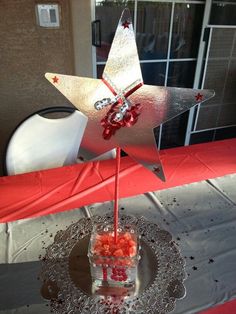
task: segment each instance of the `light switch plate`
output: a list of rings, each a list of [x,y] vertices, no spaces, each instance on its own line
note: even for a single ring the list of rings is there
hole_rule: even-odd
[[[37,4],[36,6],[36,10],[38,25],[42,27],[49,28],[56,28],[60,27],[60,22],[59,5],[57,4]]]

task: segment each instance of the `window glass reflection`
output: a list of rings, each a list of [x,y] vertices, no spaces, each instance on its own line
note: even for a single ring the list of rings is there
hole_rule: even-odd
[[[153,85],[164,86],[165,81],[166,63],[164,62],[157,62],[155,63],[141,63],[141,67],[143,79],[144,83],[149,85]]]
[[[215,131],[213,130],[209,131],[208,131],[197,133],[195,133],[191,135],[190,145],[195,144],[203,143],[213,141],[214,139]]]
[[[210,20],[210,24],[215,25],[236,25],[236,2],[231,0],[232,1],[226,0],[228,1],[213,1],[211,11]]]
[[[169,85],[167,86],[192,88],[193,86],[195,71],[196,66],[196,62],[194,61],[189,61],[187,62],[181,61],[177,62],[170,62],[169,67],[167,85]]]
[[[187,125],[188,117],[189,112],[187,111],[180,115],[163,124],[162,131],[161,145],[161,149],[163,149],[173,147],[182,146],[184,145],[186,129]]]
[[[204,11],[204,5],[200,4],[190,4],[192,3],[182,4],[175,4],[173,26],[172,37],[170,58],[193,58],[197,57],[200,37],[201,33],[202,20]]]
[[[96,48],[97,61],[105,61],[107,60],[111,45],[117,26],[119,20],[122,12],[127,6],[130,11],[132,19],[133,21],[134,7],[134,1],[120,1],[116,2],[112,1],[100,1],[96,0],[96,19],[101,21],[101,47]]]
[[[140,59],[164,59],[167,57],[167,53],[169,36],[169,28],[171,12],[171,3],[167,3],[144,1],[138,1],[137,12],[137,29],[136,40]]]
[[[236,29],[218,28],[212,30],[212,34],[209,55],[207,62],[206,74],[204,84],[204,88],[209,89],[214,89],[215,93],[214,97],[208,101],[206,105],[200,107],[198,123],[197,124],[197,130],[212,127],[220,127],[232,125],[236,125],[236,88],[235,90],[236,82],[236,74],[235,46],[234,38],[236,38]]]

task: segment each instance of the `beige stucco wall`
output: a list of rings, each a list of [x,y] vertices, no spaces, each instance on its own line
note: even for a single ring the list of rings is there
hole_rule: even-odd
[[[20,0],[0,0],[0,7],[0,115],[0,158],[1,162],[0,173],[1,174],[4,150],[11,133],[20,122],[28,115],[38,110],[49,106],[66,105],[70,106],[70,104],[44,77],[44,72],[52,72],[90,76],[92,67],[91,61],[90,20],[90,0],[73,0],[71,4],[70,1],[60,0],[52,1],[59,3],[61,7],[61,27],[58,29],[48,29],[39,27],[36,23],[35,8],[35,3],[50,3],[50,1]]]
[[[71,6],[72,28],[74,54],[75,74],[79,76],[91,77],[93,76],[92,61],[91,63],[92,57],[92,51],[91,28],[91,0],[70,0]]]

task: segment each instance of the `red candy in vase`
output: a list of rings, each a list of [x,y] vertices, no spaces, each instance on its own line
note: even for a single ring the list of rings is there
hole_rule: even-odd
[[[116,240],[114,234],[114,225],[100,224],[94,226],[91,237],[90,242],[88,256],[89,256],[91,273],[92,279],[94,284],[99,287],[106,285],[111,287],[118,286],[129,287],[134,287],[137,276],[137,272],[138,262],[140,258],[139,253],[139,238],[136,230],[134,226],[119,226]]]

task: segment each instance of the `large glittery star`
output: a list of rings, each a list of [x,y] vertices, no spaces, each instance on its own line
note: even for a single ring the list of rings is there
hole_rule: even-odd
[[[201,90],[181,88],[162,87],[147,85],[143,85],[142,77],[135,40],[132,23],[129,22],[129,27],[124,28],[124,24],[128,21],[131,21],[129,10],[125,9],[119,22],[104,71],[102,79],[96,79],[64,75],[52,73],[47,73],[46,78],[76,107],[88,117],[88,122],[81,145],[79,154],[88,160],[114,148],[119,147],[138,162],[142,164],[163,180],[165,179],[163,170],[157,148],[153,130],[156,127],[180,114],[199,103],[211,98],[215,92],[208,90]],[[104,118],[109,128],[114,126],[112,119],[108,120],[112,110],[117,114],[118,109],[118,118],[122,117],[121,113],[124,108],[124,121],[129,120],[125,125],[115,130],[108,140],[104,138]],[[130,113],[139,107],[139,112],[132,121]],[[58,82],[54,82],[54,77],[58,78]],[[115,110],[110,108],[115,106]]]

